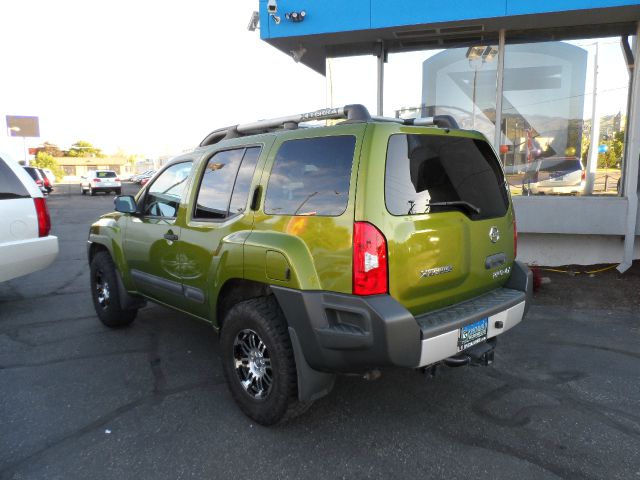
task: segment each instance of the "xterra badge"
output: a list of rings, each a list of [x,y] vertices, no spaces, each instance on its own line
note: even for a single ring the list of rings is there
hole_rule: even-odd
[[[420,278],[430,277],[447,273],[451,272],[454,268],[450,265],[445,265],[447,266],[438,267],[420,271],[421,275]]]

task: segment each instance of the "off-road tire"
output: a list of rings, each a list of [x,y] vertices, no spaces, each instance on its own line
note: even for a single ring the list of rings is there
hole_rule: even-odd
[[[297,375],[295,361],[286,321],[282,312],[274,296],[256,298],[238,303],[229,311],[224,319],[220,340],[223,371],[233,397],[243,412],[258,423],[267,426],[284,422],[301,414],[308,409],[312,402],[298,402]],[[234,343],[239,333],[248,329],[254,331],[266,346],[271,362],[272,382],[270,391],[263,399],[256,399],[243,387],[236,369],[234,357]]]
[[[137,314],[137,309],[122,309],[120,301],[118,287],[117,273],[112,259],[108,252],[104,251],[99,251],[93,258],[90,265],[90,281],[92,298],[97,315],[103,324],[112,328],[124,327],[132,323]]]

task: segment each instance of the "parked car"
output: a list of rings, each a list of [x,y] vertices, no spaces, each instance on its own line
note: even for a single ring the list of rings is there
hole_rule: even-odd
[[[47,168],[44,168],[42,169],[52,185],[55,185],[57,180],[55,176],[51,170]]]
[[[205,137],[200,147],[169,162],[136,196],[117,196],[114,211],[90,227],[88,248],[91,290],[98,318],[110,328],[129,325],[147,299],[210,322],[219,333],[222,365],[232,395],[244,413],[260,424],[269,425],[294,417],[332,389],[336,374],[369,372],[373,377],[381,366],[399,366],[433,372],[436,367],[492,364],[497,337],[521,322],[531,298],[532,276],[526,265],[516,261],[516,234],[513,208],[498,158],[482,133],[460,130],[451,117],[386,121],[372,118],[361,104],[220,129]],[[347,119],[333,127],[291,128],[306,120]]]
[[[80,188],[83,195],[88,192],[92,196],[99,192],[103,192],[107,193],[112,192],[120,196],[121,192],[121,183],[116,172],[112,170],[97,170],[95,171],[88,171],[86,176],[82,177]]]
[[[5,155],[0,155],[0,282],[2,282],[46,268],[53,262],[58,253],[58,238],[50,234],[51,222],[46,201],[41,190],[35,183],[27,171]]]
[[[153,175],[155,175],[156,171],[155,170],[151,170],[139,175],[135,178],[134,182],[140,185],[143,185],[143,182],[147,183],[151,177],[152,179]]]
[[[53,185],[46,173],[43,169],[39,168],[38,167],[38,172],[39,172],[44,184],[44,186],[48,194],[50,194],[53,190]]]
[[[583,192],[585,187],[586,172],[579,158],[575,157],[549,157],[537,161],[531,176],[525,175],[523,182],[523,190],[525,194],[529,193],[534,194],[579,194]]]
[[[45,185],[45,177],[38,168],[32,167],[26,167],[25,165],[24,169],[29,175],[36,184],[37,186],[45,196],[48,195],[49,191]]]

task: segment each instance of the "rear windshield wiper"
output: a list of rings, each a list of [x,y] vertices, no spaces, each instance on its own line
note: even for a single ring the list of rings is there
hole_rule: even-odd
[[[431,206],[462,206],[479,215],[481,211],[480,208],[466,201],[461,200],[459,201],[435,202],[427,204],[424,213],[428,213],[427,212]]]

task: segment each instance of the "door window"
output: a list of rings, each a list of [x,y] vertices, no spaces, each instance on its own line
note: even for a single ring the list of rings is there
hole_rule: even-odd
[[[163,171],[154,181],[150,186],[144,198],[143,211],[143,215],[162,217],[175,218],[177,213],[192,166],[192,161],[175,164]]]
[[[221,151],[212,156],[207,163],[201,182],[195,207],[194,218],[207,220],[212,219],[224,219],[235,214],[242,213],[246,207],[250,185],[260,152],[260,147],[253,147]]]

